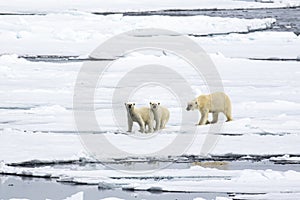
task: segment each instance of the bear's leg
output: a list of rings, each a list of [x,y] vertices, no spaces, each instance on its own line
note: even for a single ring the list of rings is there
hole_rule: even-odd
[[[132,119],[128,117],[128,131],[126,132],[132,132],[132,129],[133,123]]]
[[[166,122],[163,120],[161,120],[160,129],[163,129],[165,125],[164,123]]]
[[[157,118],[156,123],[155,131],[158,131],[160,128],[161,124],[161,120],[159,118],[158,120]]]
[[[169,120],[169,116],[168,116],[162,121],[163,125],[162,128],[166,128],[166,124],[167,124]]]
[[[148,131],[149,133],[153,133],[153,120],[151,120],[147,123],[148,125]]]
[[[212,113],[213,115],[213,119],[211,123],[217,123],[218,119],[219,112],[218,114],[218,112],[214,112]]]
[[[140,122],[142,123],[139,123],[140,128],[140,132],[143,133],[145,132],[145,126],[144,122]]]
[[[231,110],[232,111],[230,100],[228,104],[227,102],[227,106],[225,106],[225,112],[224,113],[227,119],[227,121],[225,122],[232,121],[233,120],[232,115],[232,114]]]
[[[167,121],[168,120],[163,120],[162,123],[161,129],[164,129],[166,125]]]
[[[140,127],[140,132],[143,133],[145,132],[145,123],[140,116],[137,120],[138,123]]]
[[[148,133],[149,131],[149,125],[146,121],[145,123],[145,133]]]
[[[231,114],[231,112],[228,112],[224,113],[227,119],[226,122],[231,121],[233,120]]]
[[[208,110],[206,109],[204,110],[199,111],[201,112],[201,118],[198,124],[199,125],[205,125],[208,120]]]
[[[168,110],[167,115],[167,116],[164,121],[164,129],[167,123],[168,123],[170,115]]]

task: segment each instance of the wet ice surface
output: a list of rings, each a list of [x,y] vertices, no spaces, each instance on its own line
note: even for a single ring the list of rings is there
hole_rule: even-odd
[[[195,171],[191,174],[184,175],[179,171],[171,176],[167,173],[162,173],[160,176],[148,174],[135,175],[126,173],[120,176],[116,175],[111,172],[107,172],[114,181],[111,183],[107,182],[109,180],[101,181],[97,188],[97,182],[86,179],[87,182],[73,179],[66,176],[57,180],[57,177],[52,176],[45,179],[31,177],[31,175],[23,173],[20,178],[9,176],[0,176],[3,187],[0,188],[2,198],[7,199],[14,197],[20,197],[32,199],[42,199],[46,198],[57,199],[64,199],[70,196],[77,197],[80,199],[98,199],[106,197],[117,197],[123,199],[189,199],[199,197],[206,199],[217,199],[223,197],[227,197],[227,199],[235,199],[241,197],[247,193],[247,198],[259,198],[258,194],[264,194],[271,199],[279,195],[278,194],[266,193],[260,191],[254,192],[246,192],[245,190],[230,192],[231,190],[220,192],[213,192],[204,190],[200,192],[193,191],[192,193],[184,189],[180,191],[164,192],[158,187],[154,190],[154,187],[141,191],[127,188],[124,182],[133,182],[136,186],[143,182],[154,185],[158,185],[162,182],[167,182],[171,184],[175,182],[185,181],[188,186],[184,188],[189,188],[188,181],[195,181],[200,184],[206,181],[208,185],[210,181],[225,181],[224,184],[234,178],[231,170],[248,169],[259,170],[251,176],[257,176],[258,171],[263,169],[266,177],[271,178],[275,175],[282,180],[281,173],[294,168],[298,165],[274,165],[267,161],[257,162],[250,161],[236,162],[213,162],[176,163],[168,166],[168,169],[188,169],[192,166],[203,166],[207,168],[222,170],[229,170],[230,173],[223,172],[215,174],[208,171],[199,176]],[[59,173],[68,173],[69,170],[76,170],[73,172],[83,173],[93,172],[90,175],[97,176],[97,172],[92,170],[102,170],[102,174],[105,174],[105,171],[110,171],[112,166],[93,163],[94,164],[82,164],[52,165],[51,168],[62,172]],[[159,165],[159,162],[155,163],[132,163],[128,162],[125,168],[128,169],[128,166],[132,165],[131,169],[134,171],[139,168],[138,165],[143,165],[147,167],[149,165]],[[295,198],[296,193],[288,192],[284,197]],[[116,185],[113,182],[119,183],[123,183],[123,185]],[[275,174],[271,175],[273,172],[269,169],[273,169]],[[220,189],[223,186],[214,186]],[[37,194],[37,189],[42,192]],[[23,168],[24,172],[29,168]],[[43,170],[43,165],[39,168]],[[63,190],[65,192],[58,192]]]
[[[144,191],[136,192],[126,191],[119,189],[108,190],[102,189],[98,189],[97,187],[93,187],[81,185],[64,184],[58,183],[56,181],[49,179],[25,178],[21,178],[9,176],[0,176],[0,180],[2,181],[2,185],[0,188],[0,194],[2,194],[1,199],[21,198],[25,198],[33,200],[45,199],[60,200],[68,198],[77,194],[78,198],[79,199],[98,200],[104,198],[113,197],[117,197],[123,199],[129,200],[136,199],[144,199],[155,200],[159,198],[163,200],[176,199],[189,199],[193,198],[200,197],[207,199],[214,199],[217,197],[228,197],[228,194],[224,193],[194,193],[174,192],[170,193],[152,192],[142,192]]]
[[[80,192],[83,192],[84,199],[99,199],[107,197],[117,197],[123,199],[170,199],[192,199],[197,197],[201,197],[205,199],[216,199],[216,197],[233,197],[239,194],[208,192],[197,193],[173,192],[158,192],[128,191],[118,188],[112,189],[99,189],[96,187],[70,183],[61,184],[56,182],[55,179],[49,179],[25,177],[20,178],[11,176],[0,176],[0,179],[2,183],[0,190],[3,199],[15,198],[42,199],[48,198],[53,199],[64,199]],[[267,161],[257,162],[249,161],[244,161],[228,162],[219,163],[215,162],[175,163],[169,165],[168,168],[179,169],[187,168],[192,165],[198,164],[203,166],[216,168],[223,170],[233,170],[246,169],[261,170],[272,169],[278,171],[295,170],[299,169],[299,165],[275,165]],[[99,164],[83,164],[54,165],[51,167],[59,169],[75,169],[79,171],[84,170],[107,169],[114,166],[112,165],[107,166]],[[132,165],[132,169],[136,168],[137,169],[141,168],[146,169],[148,165],[159,165],[159,163],[133,163],[127,162],[127,166]],[[216,179],[216,177],[210,176],[204,176],[194,179],[200,181],[210,179]],[[165,178],[153,178],[158,182]],[[172,181],[173,177],[165,177]],[[250,197],[256,195],[252,194]],[[39,193],[36,192],[38,189]],[[59,191],[64,191],[63,193]]]

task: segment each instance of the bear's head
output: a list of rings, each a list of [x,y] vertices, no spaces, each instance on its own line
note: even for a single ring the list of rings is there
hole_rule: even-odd
[[[194,101],[191,101],[187,103],[187,107],[186,110],[188,111],[192,110],[193,112],[194,109],[198,109],[198,104],[197,100],[192,100]]]
[[[136,103],[125,103],[125,106],[128,111],[133,110],[134,110],[135,104]]]
[[[153,110],[157,110],[159,108],[160,104],[160,102],[155,103],[157,102],[150,102],[150,109]]]

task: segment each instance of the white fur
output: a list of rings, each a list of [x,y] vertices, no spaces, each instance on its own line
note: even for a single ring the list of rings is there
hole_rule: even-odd
[[[207,95],[201,95],[195,99],[189,102],[186,109],[187,111],[192,110],[198,109],[201,114],[201,118],[198,124],[198,125],[202,125],[210,123],[208,120],[208,113],[212,113],[213,115],[213,119],[211,123],[216,123],[218,120],[218,116],[220,112],[224,113],[227,118],[227,121],[232,121],[231,108],[231,102],[229,98],[225,93],[221,92],[217,92]]]
[[[132,132],[133,122],[137,122],[139,124],[140,128],[140,132],[144,133],[147,125],[148,127],[148,132],[152,133],[153,131],[153,122],[154,118],[153,114],[150,109],[146,107],[136,108],[134,103],[125,103],[126,111],[127,109],[128,127],[128,132]]]
[[[166,124],[167,123],[169,119],[170,113],[168,109],[160,105],[160,103],[156,103],[150,102],[150,108],[153,113],[155,122],[156,122],[156,125],[154,130],[157,131],[160,129],[164,129]]]

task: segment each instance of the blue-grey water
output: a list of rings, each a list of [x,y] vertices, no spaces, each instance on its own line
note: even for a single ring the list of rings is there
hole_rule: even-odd
[[[183,192],[179,193],[178,192],[166,193],[134,192],[126,191],[120,189],[104,190],[100,190],[95,186],[91,186],[64,184],[58,183],[54,180],[49,179],[31,178],[23,178],[11,176],[0,176],[0,180],[6,179],[5,182],[0,185],[0,200],[7,200],[13,198],[27,199],[34,200],[45,200],[43,199],[60,200],[65,199],[79,192],[83,192],[84,199],[91,200],[98,200],[103,198],[112,197],[117,197],[123,199],[130,200],[134,199],[135,200],[145,199],[150,200],[154,200],[161,199],[159,200],[184,199],[192,199],[197,197],[201,197],[207,199],[214,199],[218,196],[219,197],[228,197],[228,194],[224,193],[187,193]]]

